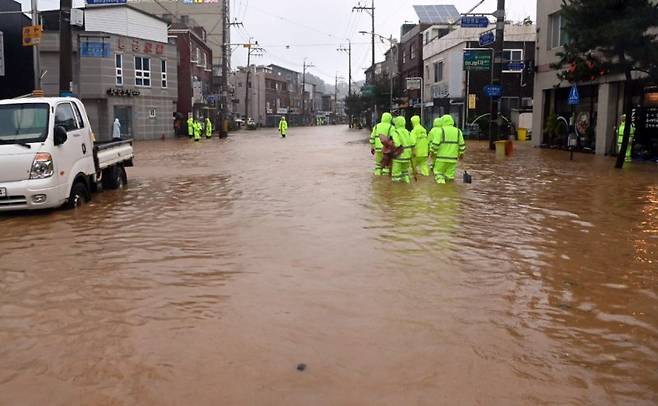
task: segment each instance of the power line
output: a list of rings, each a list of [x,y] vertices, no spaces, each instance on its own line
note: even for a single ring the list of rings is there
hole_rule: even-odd
[[[314,27],[305,25],[293,20],[272,13],[252,6],[252,9],[262,13],[279,19],[287,22],[298,27],[300,27],[308,29],[333,38],[340,39],[333,34],[328,33],[320,30]]]

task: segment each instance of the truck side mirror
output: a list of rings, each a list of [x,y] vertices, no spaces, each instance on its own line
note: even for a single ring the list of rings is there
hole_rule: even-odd
[[[55,126],[54,129],[54,145],[57,146],[64,144],[67,140],[68,138],[66,129],[62,126]]]

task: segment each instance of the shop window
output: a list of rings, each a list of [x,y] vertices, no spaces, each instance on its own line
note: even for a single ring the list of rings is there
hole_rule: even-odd
[[[151,87],[151,80],[150,59],[142,57],[135,57],[135,85],[141,87]]]
[[[115,57],[115,82],[117,86],[122,86],[123,84],[123,55],[121,54],[116,54]]]

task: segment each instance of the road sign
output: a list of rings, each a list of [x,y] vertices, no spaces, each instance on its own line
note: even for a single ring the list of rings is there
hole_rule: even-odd
[[[492,53],[490,49],[464,49],[464,58],[463,69],[466,71],[490,71],[492,67]]]
[[[461,28],[487,28],[489,25],[489,21],[488,17],[484,16],[462,16],[461,21]]]
[[[0,76],[5,76],[5,70],[4,51],[4,45],[3,32],[0,31]]]
[[[495,35],[494,31],[488,31],[480,35],[479,42],[479,46],[484,47],[495,44]]]
[[[422,85],[422,79],[420,78],[407,78],[406,81],[406,89],[409,90],[420,90]]]
[[[40,43],[42,35],[43,27],[42,25],[34,25],[30,26],[23,27],[22,38],[22,43],[25,47],[37,45]]]
[[[576,84],[573,84],[569,95],[568,102],[569,105],[578,105],[580,102],[580,98],[578,89]]]
[[[106,58],[110,57],[111,53],[111,45],[107,43],[97,42],[80,42],[80,56],[88,58]]]
[[[522,62],[508,62],[510,63],[506,64],[503,70],[508,71],[516,71],[518,72],[523,71],[524,67],[525,69],[525,64]]]
[[[372,97],[374,96],[376,91],[376,87],[373,85],[367,85],[362,88],[362,95],[365,97]]]
[[[495,99],[502,97],[503,89],[504,88],[500,85],[496,84],[490,84],[484,87],[484,92],[486,96]]]
[[[472,110],[476,109],[476,95],[474,94],[469,94],[468,99],[468,107],[471,111]]]

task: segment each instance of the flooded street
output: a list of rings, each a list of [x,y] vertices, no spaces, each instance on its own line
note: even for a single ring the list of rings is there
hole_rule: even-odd
[[[373,177],[369,146],[361,141],[369,134],[340,127],[291,128],[288,139],[280,140],[273,129],[237,133],[226,140],[143,142],[136,145],[136,168],[128,168],[128,189],[97,194],[92,203],[76,212],[61,211],[0,216],[0,405],[477,405],[653,405],[658,403],[658,166],[637,164],[616,172],[610,159],[578,154],[571,163],[567,153],[520,147],[511,159],[498,160],[480,143],[468,143],[467,159],[460,165],[474,175],[473,184],[436,185],[427,178],[408,186]]]

